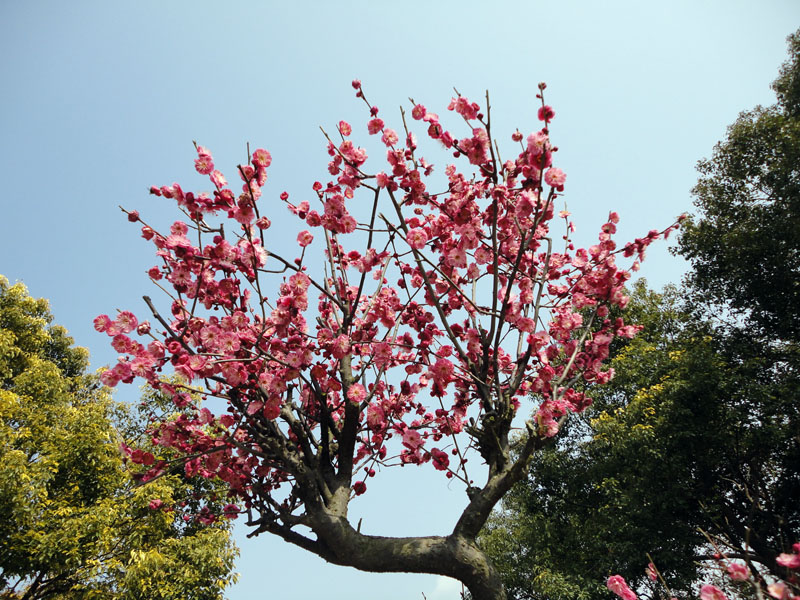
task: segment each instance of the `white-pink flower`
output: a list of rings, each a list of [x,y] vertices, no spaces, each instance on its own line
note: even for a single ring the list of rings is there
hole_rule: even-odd
[[[744,581],[748,579],[750,575],[749,570],[745,564],[732,562],[727,565],[726,569],[728,574],[732,580],[739,581]]]
[[[728,600],[727,596],[718,587],[711,585],[707,584],[702,586],[700,592],[700,596],[701,600]]]
[[[796,569],[800,568],[800,554],[792,554],[782,553],[776,558],[776,562],[781,565],[790,569]]]

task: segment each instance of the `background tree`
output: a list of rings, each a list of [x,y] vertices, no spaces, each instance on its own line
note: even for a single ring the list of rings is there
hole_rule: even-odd
[[[129,311],[96,318],[96,329],[107,333],[125,356],[102,377],[109,385],[141,377],[184,409],[183,417],[154,422],[153,439],[182,453],[187,472],[222,478],[242,500],[254,533],[270,532],[333,563],[379,572],[402,571],[441,574],[461,580],[478,600],[506,597],[496,571],[474,540],[495,504],[525,472],[528,460],[557,434],[568,413],[582,411],[589,399],[575,387],[580,380],[604,383],[610,376],[603,366],[611,341],[636,332],[608,311],[627,302],[622,287],[630,275],[615,262],[620,255],[639,261],[647,245],[678,226],[650,233],[619,249],[612,239],[619,217],[611,212],[594,246],[577,250],[570,240],[569,214],[556,208],[567,177],[556,165],[548,128],[555,114],[539,94],[542,130],[511,136],[520,147],[504,162],[492,138],[489,108],[457,96],[447,107],[461,118],[465,138],[448,131],[438,116],[417,103],[403,119],[403,135],[386,125],[355,80],[356,95],[368,105],[367,131],[380,137],[381,170],[366,170],[367,152],[351,140],[352,126],[339,122],[337,141],[328,140],[330,181],[313,183],[315,202],[290,203],[286,191],[279,196],[308,229],[298,232],[296,255],[279,253],[269,242],[270,219],[259,211],[272,155],[257,148],[238,169],[242,192],[232,190],[205,147],[197,146],[196,171],[209,177],[212,193],[185,192],[178,184],[151,188],[153,194],[174,200],[187,217],[162,233],[131,210],[127,215],[157,247],[159,262],[148,273],[169,296],[169,313],[144,298],[158,326],[142,323]],[[348,505],[385,466],[427,463],[466,487],[465,507],[450,535],[391,538],[363,533],[348,521]],[[441,178],[432,177],[433,166],[420,152],[412,118],[463,165],[447,165]],[[516,456],[510,452],[510,435],[518,407],[533,394],[537,403]],[[193,405],[190,391],[222,399],[224,408],[217,415]],[[172,367],[187,381],[183,386],[163,379],[163,370]],[[485,476],[466,463],[474,452],[486,465]],[[157,460],[147,476],[157,478],[170,466]],[[563,218],[564,233],[553,227]]]
[[[790,56],[772,86],[777,95],[777,104],[765,108],[760,106],[742,113],[728,131],[727,137],[715,147],[712,157],[699,163],[700,180],[694,191],[695,203],[700,213],[681,235],[678,253],[688,259],[692,266],[689,278],[695,300],[702,300],[708,305],[709,315],[721,316],[729,312],[745,320],[748,326],[743,332],[771,342],[780,341],[798,343],[800,339],[800,251],[800,111],[800,31],[788,37]]]
[[[30,298],[22,284],[11,285],[0,276],[0,597],[11,599],[143,598],[217,600],[231,581],[235,551],[226,522],[205,525],[182,517],[199,509],[167,511],[158,507],[198,504],[195,495],[212,491],[219,487],[205,480],[176,475],[166,476],[146,487],[135,487],[131,474],[126,468],[119,444],[126,442],[153,448],[144,434],[144,418],[129,407],[113,401],[96,376],[86,375],[87,351],[76,346],[63,328],[49,325],[52,319],[46,300]]]
[[[701,178],[694,191],[699,214],[682,233],[677,250],[693,263],[686,287],[658,295],[637,286],[629,309],[644,329],[638,338],[611,348],[616,376],[608,387],[591,390],[596,402],[584,419],[573,419],[566,437],[533,460],[529,480],[515,489],[481,541],[500,566],[515,598],[607,596],[601,577],[618,571],[642,590],[649,586],[645,573],[649,552],[675,591],[688,592],[714,558],[703,529],[728,557],[744,560],[756,575],[790,576],[774,559],[800,537],[800,513],[795,499],[800,495],[800,368],[797,321],[800,280],[796,258],[800,252],[800,112],[800,36],[789,37],[790,57],[773,86],[779,96],[777,105],[742,113],[710,160],[699,163]]]
[[[513,598],[606,597],[604,577],[614,572],[623,575],[636,589],[651,586],[645,572],[650,554],[675,594],[690,596],[693,585],[704,577],[704,564],[714,563],[714,553],[700,529],[711,535],[730,557],[747,561],[752,571],[785,576],[785,570],[774,562],[777,555],[787,550],[800,533],[800,514],[794,501],[800,488],[798,441],[796,437],[800,384],[795,375],[776,376],[775,364],[763,356],[743,360],[738,347],[706,323],[696,321],[689,310],[682,309],[682,292],[673,288],[657,295],[638,282],[627,310],[645,328],[636,338],[612,351],[616,376],[608,386],[591,391],[596,401],[582,419],[573,419],[558,445],[534,457],[527,481],[516,486],[503,502],[503,511],[493,519],[480,541],[503,571]]]

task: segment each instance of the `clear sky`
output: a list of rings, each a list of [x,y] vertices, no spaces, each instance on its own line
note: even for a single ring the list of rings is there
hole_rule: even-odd
[[[557,112],[551,130],[567,180],[567,200],[584,239],[589,240],[611,208],[622,214],[621,240],[669,225],[677,214],[690,210],[695,161],[707,155],[740,111],[775,100],[769,87],[786,55],[785,37],[800,26],[800,4],[797,0],[541,1],[464,0],[227,2],[143,0],[133,2],[0,0],[0,242],[0,273],[27,284],[32,294],[49,298],[57,321],[91,352],[95,368],[116,360],[106,338],[92,330],[92,317],[124,307],[145,314],[142,294],[156,294],[144,272],[154,261],[152,250],[116,207],[121,204],[160,224],[178,216],[165,201],[147,195],[148,186],[180,182],[186,190],[206,183],[193,172],[193,139],[210,148],[223,172],[245,160],[245,143],[268,148],[274,156],[267,192],[275,198],[283,190],[302,200],[315,179],[325,179],[327,158],[318,125],[331,129],[343,117],[365,138],[363,111],[349,84],[356,76],[390,123],[410,96],[443,116],[454,87],[475,101],[491,90],[494,129],[502,146],[516,127],[527,134],[537,128],[534,97],[538,81],[548,82],[547,99]],[[433,576],[363,574],[334,566],[272,538],[245,539],[241,527],[240,583],[229,591],[231,600],[252,600],[276,597],[344,599],[456,599],[458,587]],[[466,499],[463,490],[424,468],[384,472],[354,504],[355,518],[364,517],[363,532],[392,535],[448,533]],[[652,250],[640,273],[656,286],[679,281],[686,267],[662,246]],[[295,231],[285,234],[274,230],[274,245],[293,243]],[[118,398],[135,399],[136,389],[118,390]]]

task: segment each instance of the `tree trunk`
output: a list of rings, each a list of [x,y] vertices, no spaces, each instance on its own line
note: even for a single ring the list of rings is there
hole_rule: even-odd
[[[489,559],[471,538],[455,534],[446,537],[434,536],[398,538],[366,535],[357,532],[345,518],[328,515],[316,519],[313,527],[324,550],[319,554],[331,563],[354,567],[360,570],[372,572],[404,572],[436,574],[451,577],[463,583],[469,590],[473,600],[506,600],[506,595],[499,575]]]

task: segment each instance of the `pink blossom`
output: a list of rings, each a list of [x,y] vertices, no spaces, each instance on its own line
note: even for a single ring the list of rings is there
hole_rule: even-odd
[[[108,369],[100,375],[100,379],[103,384],[109,387],[115,387],[119,381],[117,374],[113,369]]]
[[[358,481],[353,484],[353,490],[356,496],[358,496],[364,494],[367,488],[367,487],[364,481]]]
[[[112,322],[108,315],[103,314],[96,317],[93,322],[95,329],[99,332],[104,332],[108,329]]]
[[[448,360],[444,358],[441,358],[429,369],[432,377],[437,383],[443,387],[447,385],[452,380],[454,372],[454,365]]]
[[[304,248],[311,244],[313,240],[313,236],[308,230],[304,230],[298,234],[297,239],[299,245]]]
[[[214,164],[211,156],[207,154],[200,154],[195,161],[195,167],[198,173],[205,175],[211,173],[214,168]]]
[[[726,595],[720,589],[715,586],[708,584],[702,586],[700,592],[700,596],[701,600],[728,600]]]
[[[790,569],[800,569],[800,554],[792,554],[782,553],[776,558],[776,562],[780,565],[786,567]]]
[[[791,597],[790,591],[788,586],[784,582],[780,581],[778,582],[772,583],[767,586],[767,590],[770,596],[778,600],[785,600]]]
[[[219,170],[215,170],[210,174],[210,178],[213,184],[219,189],[220,189],[227,185],[227,181],[223,174]]]
[[[384,128],[384,123],[382,119],[376,117],[372,119],[368,122],[368,131],[371,136],[378,133]]]
[[[555,112],[551,106],[547,105],[540,107],[537,114],[539,120],[543,121],[548,122],[554,118]]]
[[[347,393],[347,397],[352,403],[356,404],[360,404],[367,396],[367,392],[363,385],[358,383],[355,383],[350,386]]]
[[[271,165],[272,158],[270,152],[264,149],[260,148],[254,151],[252,155],[252,163],[259,167],[266,168]]]
[[[349,338],[345,335],[339,335],[331,346],[332,353],[335,358],[343,358],[350,350],[350,343]]]
[[[546,183],[550,186],[555,188],[559,191],[563,191],[566,175],[562,170],[556,167],[552,167],[546,171],[544,178]]]
[[[614,575],[609,577],[607,581],[607,588],[615,594],[624,600],[637,600],[637,596],[629,587],[622,576],[618,575]]]
[[[349,136],[352,132],[352,128],[348,122],[341,120],[339,123],[338,128],[342,136]]]
[[[134,330],[138,326],[138,321],[134,314],[129,311],[121,311],[114,322],[118,326],[121,333],[128,333]]]
[[[428,240],[428,235],[424,230],[419,228],[415,228],[410,230],[407,235],[407,241],[410,247],[418,250],[423,248],[426,244]]]
[[[422,104],[416,104],[412,110],[412,117],[416,120],[421,120],[425,116],[427,112],[425,108]]]
[[[387,174],[383,172],[379,172],[376,176],[376,183],[378,187],[382,188],[386,188],[390,184],[391,180]]]
[[[541,154],[550,147],[548,135],[542,131],[530,134],[527,139],[527,150],[536,156]]]
[[[726,568],[728,574],[732,580],[739,581],[743,581],[747,580],[750,576],[749,570],[747,566],[741,563],[730,562]]]
[[[447,470],[449,465],[449,457],[446,452],[444,452],[434,447],[431,451],[431,455],[433,463],[434,469],[442,471]]]
[[[392,128],[386,128],[382,137],[382,142],[387,146],[391,146],[396,145],[399,139],[397,134]]]
[[[413,429],[407,429],[402,436],[403,444],[404,445],[413,451],[421,447],[424,443],[421,436],[419,432]]]

